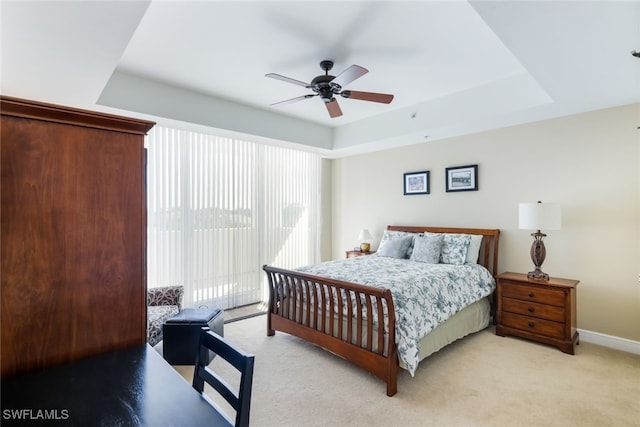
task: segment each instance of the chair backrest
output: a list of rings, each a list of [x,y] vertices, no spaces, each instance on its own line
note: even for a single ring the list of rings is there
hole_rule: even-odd
[[[184,285],[173,285],[171,286],[167,286],[148,288],[147,291],[147,305],[151,306],[174,305],[178,306],[178,310],[182,311],[182,302],[184,291]]]
[[[253,371],[254,367],[254,355],[246,353],[206,327],[203,327],[200,336],[200,341],[196,358],[193,381],[193,386],[199,393],[203,393],[205,382],[217,391],[230,405],[236,412],[235,424],[230,418],[229,423],[238,427],[249,426],[249,418]],[[237,390],[226,382],[223,378],[207,366],[207,350],[213,351],[217,356],[222,358],[239,371],[240,375],[239,389]],[[206,399],[222,414],[229,418],[211,399]]]

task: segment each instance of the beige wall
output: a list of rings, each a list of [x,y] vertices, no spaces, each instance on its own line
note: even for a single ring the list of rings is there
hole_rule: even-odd
[[[320,244],[320,256],[322,260],[328,260],[333,258],[332,249],[332,222],[333,218],[332,189],[333,172],[332,171],[333,162],[329,159],[323,159],[321,169],[321,200],[320,207],[321,205]]]
[[[332,257],[344,257],[344,251],[358,245],[357,236],[360,228],[368,228],[376,238],[372,247],[376,248],[386,224],[460,226],[501,229],[499,271],[528,272],[533,267],[529,254],[532,239],[527,231],[518,229],[518,202],[543,200],[562,204],[562,230],[546,232],[547,257],[542,269],[553,276],[578,279],[578,328],[640,342],[640,130],[640,104],[626,106],[410,146],[334,160],[332,166]],[[445,193],[445,167],[479,164],[479,192]],[[431,177],[431,195],[403,196],[403,172],[429,170]]]

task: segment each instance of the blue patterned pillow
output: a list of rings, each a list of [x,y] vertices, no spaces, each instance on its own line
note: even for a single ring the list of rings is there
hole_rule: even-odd
[[[465,263],[469,246],[471,241],[471,235],[455,234],[444,234],[441,252],[440,262],[444,264],[449,264],[460,265]]]
[[[413,243],[414,235],[411,233],[388,231],[390,230],[385,230],[378,248],[376,255],[380,256],[404,259],[409,257],[408,252]]]
[[[439,263],[443,238],[442,234],[420,234],[415,237],[414,242],[413,251],[410,258],[413,261],[435,264]]]

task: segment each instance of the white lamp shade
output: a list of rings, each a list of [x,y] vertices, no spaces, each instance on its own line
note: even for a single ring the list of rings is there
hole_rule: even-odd
[[[559,204],[553,203],[544,203],[539,202],[535,203],[519,203],[519,229],[536,230],[561,230],[561,208]]]
[[[358,241],[361,242],[367,243],[371,242],[372,239],[373,241],[373,237],[371,234],[368,230],[369,229],[362,229],[359,234],[358,237]]]

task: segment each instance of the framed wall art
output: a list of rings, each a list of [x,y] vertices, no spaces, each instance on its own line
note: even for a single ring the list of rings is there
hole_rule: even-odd
[[[429,171],[422,171],[418,172],[410,172],[404,174],[404,195],[429,194],[430,189],[429,176]]]
[[[478,191],[478,176],[477,178],[478,165],[468,165],[466,166],[450,167],[446,169],[446,192],[469,191]]]

